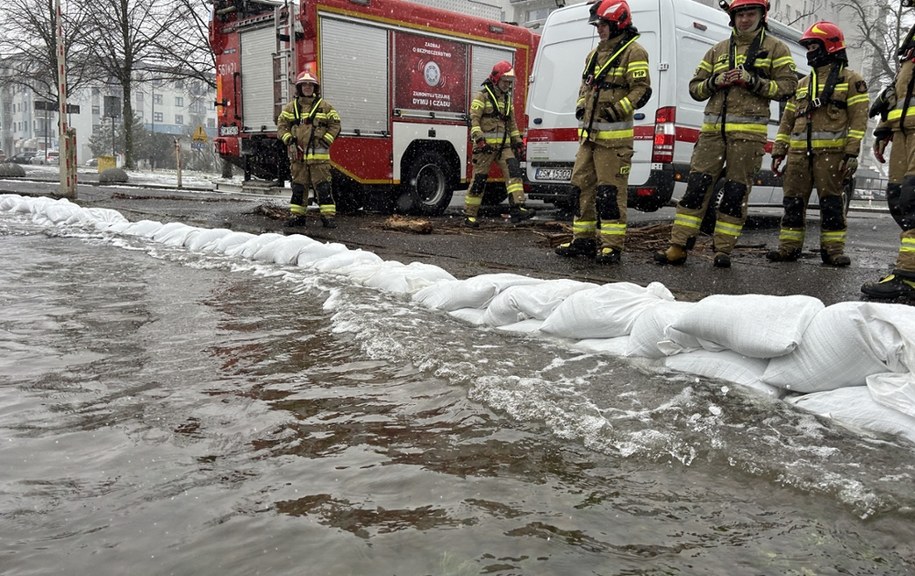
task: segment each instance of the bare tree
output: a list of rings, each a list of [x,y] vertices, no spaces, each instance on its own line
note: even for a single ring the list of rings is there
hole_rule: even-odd
[[[58,100],[58,76],[56,28],[57,20],[54,0],[6,0],[0,14],[0,53],[4,54],[3,65],[9,72],[2,80],[9,85],[24,87],[43,99],[53,102]],[[71,93],[99,78],[99,68],[93,65],[86,43],[88,28],[86,15],[80,11],[63,13],[63,27],[65,38],[65,55],[67,67],[67,91]]]
[[[120,89],[126,166],[134,167],[132,120],[134,116],[132,102],[133,84],[141,70],[149,80],[165,80],[179,78],[187,75],[187,71],[180,68],[171,57],[178,52],[178,47],[174,45],[177,33],[184,29],[188,15],[179,0],[109,0],[105,3],[94,0],[71,0],[86,16],[90,24],[90,51],[98,64],[106,73],[109,84]]]
[[[870,56],[871,65],[861,72],[875,93],[894,78],[900,62],[897,56],[897,51],[905,37],[912,20],[912,9],[901,7],[899,0],[839,0],[837,4],[846,16],[852,15],[847,19],[854,23],[854,30],[846,30],[846,38],[849,46],[860,49]]]
[[[209,45],[209,15],[212,5],[209,0],[173,0],[174,10],[183,15],[180,25],[170,30],[156,41],[168,69],[179,74],[182,79],[197,79],[211,87],[215,87],[215,57]]]

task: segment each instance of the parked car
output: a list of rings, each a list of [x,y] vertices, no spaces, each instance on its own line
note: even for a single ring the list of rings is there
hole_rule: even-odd
[[[85,166],[90,167],[96,167],[98,164],[98,157],[94,157],[89,159],[85,162]]]
[[[23,152],[14,155],[9,158],[8,161],[13,163],[24,164],[29,164],[32,158],[35,154],[31,152]]]
[[[57,164],[59,161],[59,151],[55,150],[49,150],[46,152],[38,152],[35,156],[31,158],[30,163],[33,164],[43,165],[50,164]]]

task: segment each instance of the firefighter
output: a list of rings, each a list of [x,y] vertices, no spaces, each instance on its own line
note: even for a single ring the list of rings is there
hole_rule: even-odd
[[[694,243],[715,188],[715,183],[723,173],[723,182],[714,233],[714,267],[728,268],[732,265],[730,255],[742,231],[746,218],[746,205],[755,174],[760,169],[766,141],[771,100],[785,100],[794,94],[797,85],[796,66],[786,45],[768,34],[766,22],[768,0],[733,0],[728,7],[732,29],[730,37],[713,46],[701,60],[689,85],[690,95],[697,101],[708,100],[699,138],[692,155],[686,191],[678,204],[668,249],[654,254],[657,263],[679,265],[686,261],[688,248]]]
[[[557,255],[568,257],[583,256],[594,258],[598,264],[614,264],[620,261],[627,229],[627,214],[628,182],[633,153],[633,112],[646,104],[651,95],[648,53],[638,42],[639,33],[632,23],[630,8],[626,0],[601,0],[591,5],[589,23],[596,27],[600,42],[587,56],[575,112],[579,125],[579,146],[572,172],[573,239],[554,248]]]
[[[783,204],[785,209],[780,228],[778,249],[768,252],[767,259],[776,262],[796,261],[802,252],[805,231],[806,209],[813,186],[817,188],[821,216],[820,255],[825,264],[837,267],[849,266],[850,260],[844,252],[847,231],[843,190],[845,181],[852,178],[858,163],[857,159],[866,128],[868,103],[867,86],[861,75],[847,68],[848,63],[844,34],[834,23],[822,21],[815,23],[806,30],[799,43],[807,49],[807,61],[811,68],[810,75],[800,80],[796,94],[787,104],[784,110],[772,153],[772,171],[777,174],[786,157]]]
[[[288,227],[300,227],[306,224],[307,190],[310,185],[314,190],[319,208],[322,225],[327,228],[335,228],[336,208],[332,191],[332,180],[330,160],[330,148],[341,129],[340,117],[331,104],[320,97],[318,80],[310,71],[304,71],[297,76],[295,84],[296,97],[285,105],[277,121],[278,138],[287,146],[290,162],[292,196],[290,203],[291,218],[284,225]]]
[[[473,181],[465,199],[465,225],[474,228],[479,227],[478,214],[492,162],[497,162],[505,181],[510,207],[510,221],[515,224],[532,217],[535,211],[526,208],[520,163],[523,152],[522,138],[515,119],[515,112],[512,103],[512,91],[515,75],[511,62],[501,61],[494,65],[490,74],[482,84],[482,90],[476,94],[471,103],[469,115],[471,124],[470,137],[472,144]]]
[[[886,197],[890,213],[901,229],[899,250],[894,270],[881,280],[866,282],[861,288],[862,293],[871,298],[880,299],[915,299],[915,89],[915,25],[912,26],[898,51],[901,62],[894,82],[876,98],[870,113],[873,117],[881,113],[881,120],[874,132],[875,140],[873,152],[879,162],[884,164],[886,148],[892,142],[889,157],[889,171]]]

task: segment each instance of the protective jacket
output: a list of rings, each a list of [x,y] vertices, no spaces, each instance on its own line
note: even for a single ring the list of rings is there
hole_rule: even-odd
[[[330,162],[330,147],[341,130],[341,120],[333,106],[318,95],[307,97],[300,95],[285,105],[277,121],[277,135],[288,147],[294,137],[296,146],[290,148],[290,159],[294,161],[304,160],[309,163],[314,162]]]
[[[473,142],[483,137],[487,144],[497,150],[509,147],[513,144],[522,143],[521,134],[517,126],[511,92],[504,92],[487,80],[483,85],[483,89],[475,95],[471,103],[469,116],[471,124],[470,137]]]
[[[880,122],[873,133],[879,138],[887,137],[894,131],[902,131],[909,132],[915,129],[915,58],[908,58],[901,63],[895,81],[895,90],[888,93],[887,111],[886,118]]]
[[[633,136],[633,115],[635,110],[645,105],[651,94],[650,76],[647,51],[637,41],[639,36],[633,28],[629,31],[599,43],[596,49],[587,55],[576,107],[576,114],[579,119],[579,137],[581,142],[589,141],[605,147],[631,147]]]
[[[796,65],[786,45],[779,40],[769,35],[765,27],[761,27],[755,33],[741,34],[734,28],[729,39],[721,41],[710,49],[701,60],[689,85],[690,95],[697,101],[708,100],[701,133],[719,133],[724,137],[732,137],[762,142],[766,142],[771,100],[786,100],[794,93],[797,85]],[[751,83],[744,85],[735,84],[719,89],[715,86],[715,77],[732,69],[744,67],[754,79]]]
[[[842,152],[848,156],[858,156],[866,128],[869,101],[866,83],[858,72],[845,68],[843,64],[837,62],[814,68],[809,75],[800,80],[795,94],[785,107],[772,152],[772,156],[785,156],[788,152],[803,154],[819,152]]]

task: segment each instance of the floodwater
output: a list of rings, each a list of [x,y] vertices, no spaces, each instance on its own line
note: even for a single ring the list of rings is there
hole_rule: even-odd
[[[481,329],[392,295],[353,285],[342,277],[191,252],[144,241],[40,226],[0,213],[0,575],[17,575],[617,575],[915,575],[915,446],[900,440],[865,436],[778,402],[718,382],[659,372],[636,361],[572,352],[560,343]]]

